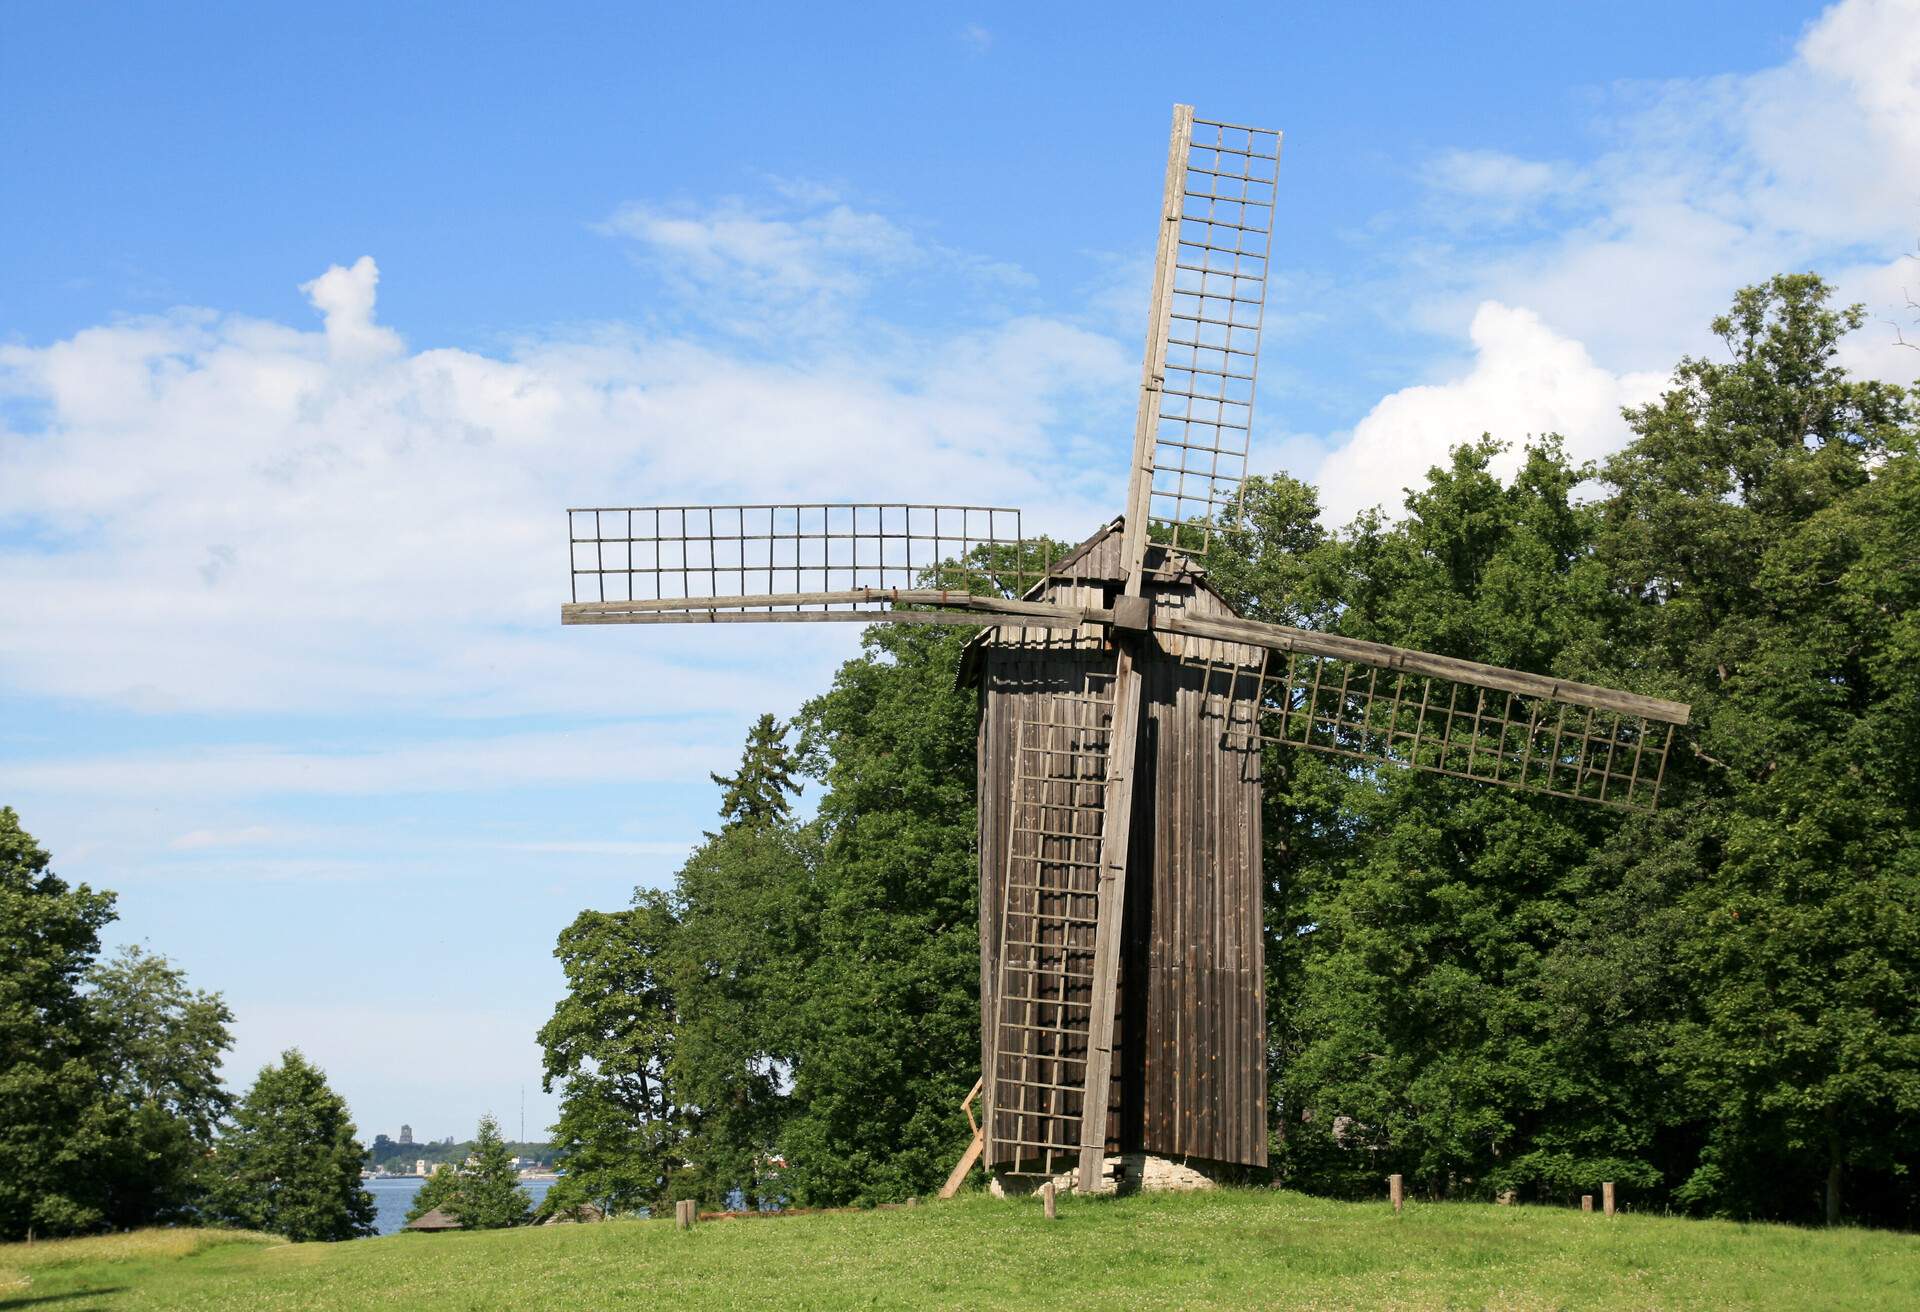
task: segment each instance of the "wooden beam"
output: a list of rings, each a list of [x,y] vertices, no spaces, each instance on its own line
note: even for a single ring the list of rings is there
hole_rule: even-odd
[[[1087,623],[1110,623],[1113,612],[1099,608],[1054,606],[1044,603],[934,589],[862,589],[832,591],[608,602],[568,603],[561,607],[562,624],[756,622],[886,622],[984,625],[998,617],[1041,628],[1076,628]],[[944,610],[828,610],[824,607],[849,604],[940,607]],[[765,610],[761,607],[814,606],[818,610]]]
[[[938,1195],[940,1199],[950,1199],[956,1195],[983,1151],[984,1143],[984,1129],[977,1129],[967,1148],[948,1176]]]
[[[562,613],[640,613],[854,603],[905,605],[931,605],[972,609],[1010,615],[1055,615],[1068,613],[1069,609],[1045,603],[945,589],[864,588],[716,596],[567,603]]]
[[[1101,1186],[1107,1135],[1120,948],[1133,813],[1133,790],[1141,714],[1141,677],[1130,645],[1122,642],[1117,652],[1113,727],[1109,739],[1106,803],[1101,832],[1096,934],[1084,1093],[1081,1118],[1081,1148],[1076,1190],[1082,1193],[1097,1192]]]
[[[943,1185],[938,1196],[942,1199],[949,1199],[956,1195],[974,1164],[979,1159],[984,1147],[984,1126],[975,1119],[971,1106],[983,1089],[984,1073],[974,1083],[960,1105],[972,1130],[972,1137],[968,1146]]]
[[[569,625],[757,623],[889,623],[955,625],[982,627],[995,623],[991,618],[959,611],[883,611],[745,612],[719,613],[704,611],[683,612],[615,613],[581,616],[563,616],[562,623]],[[1045,618],[1024,621],[1032,628],[1076,628],[1079,624]]]
[[[1192,132],[1193,106],[1176,103],[1173,115],[1156,252],[1154,277],[1122,537],[1122,567],[1126,572],[1123,589],[1128,596],[1140,596],[1143,577],[1163,382],[1187,158],[1187,145]]]
[[[1155,627],[1170,632],[1353,661],[1384,668],[1434,676],[1458,682],[1603,709],[1683,725],[1688,722],[1690,706],[1672,701],[1403,648],[1257,621],[1192,617],[1175,612],[1155,616]]]
[[[627,602],[568,603],[562,606],[562,624],[653,623],[868,622],[985,625],[998,616],[1032,627],[1065,629],[1090,624],[1113,625],[1115,611],[1106,608],[1062,606],[930,589],[853,589],[844,591]],[[1679,725],[1689,723],[1690,706],[1674,701],[1410,649],[1258,621],[1194,616],[1178,611],[1154,612],[1152,626],[1167,632],[1345,660],[1627,714]],[[722,607],[893,603],[953,607],[947,610],[805,611],[726,610]]]

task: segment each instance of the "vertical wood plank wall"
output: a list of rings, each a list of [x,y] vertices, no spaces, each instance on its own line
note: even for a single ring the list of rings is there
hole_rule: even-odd
[[[1154,631],[1142,652],[1146,718],[1142,731],[1121,977],[1110,1148],[1262,1166],[1267,1163],[1262,878],[1258,756],[1224,743],[1221,720],[1207,713],[1201,672],[1181,662],[1184,641],[1196,656],[1223,645]],[[1112,673],[1112,654],[1095,634],[1066,635],[1004,625],[984,633],[978,668],[983,690],[978,747],[982,1033],[982,1070],[992,1070],[1001,887],[1005,881],[1015,722],[1038,713],[1034,700],[1059,693],[1084,694],[1090,673]],[[1104,605],[1118,574],[1119,533],[1110,531],[1090,543],[1071,580],[1050,583],[1043,596],[1063,603]],[[1225,601],[1190,577],[1152,580],[1145,589],[1157,609],[1230,617]]]

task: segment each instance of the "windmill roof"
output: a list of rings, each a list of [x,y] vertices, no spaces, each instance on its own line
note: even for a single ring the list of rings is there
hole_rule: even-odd
[[[1051,582],[1073,578],[1073,568],[1084,560],[1099,546],[1124,529],[1124,517],[1116,516],[1063,557],[1051,563],[1047,573],[1021,595],[1023,600],[1037,600]],[[1178,562],[1162,572],[1206,591],[1221,601],[1231,613],[1237,614],[1228,599],[1208,580],[1205,569],[1186,555],[1162,547],[1158,549]],[[988,625],[975,634],[966,645],[956,673],[955,687],[964,687],[977,676],[979,653],[999,625]]]

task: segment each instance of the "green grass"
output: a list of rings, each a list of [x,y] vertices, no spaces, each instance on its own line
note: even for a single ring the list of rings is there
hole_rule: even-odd
[[[1846,1229],[1826,1231],[1624,1215],[1611,1219],[1561,1209],[1412,1204],[1397,1218],[1386,1204],[1342,1204],[1282,1192],[1240,1191],[1103,1200],[1062,1199],[1057,1223],[1044,1222],[1038,1201],[1000,1202],[981,1196],[911,1209],[702,1224],[687,1234],[660,1220],[472,1234],[408,1235],[336,1245],[292,1245],[253,1235],[171,1231],[0,1248],[0,1309],[182,1309],[268,1312],[272,1309],[737,1308],[931,1307],[1158,1308],[1912,1308],[1920,1305],[1920,1237]]]

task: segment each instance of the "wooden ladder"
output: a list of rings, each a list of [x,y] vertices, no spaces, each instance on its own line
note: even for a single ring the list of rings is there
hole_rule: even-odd
[[[1015,723],[1016,755],[1000,925],[998,982],[985,1131],[989,1160],[1014,1174],[1052,1176],[1073,1168],[1080,1155],[1094,985],[1107,763],[1113,708],[1110,697],[1058,694],[1042,698],[1038,716]]]

